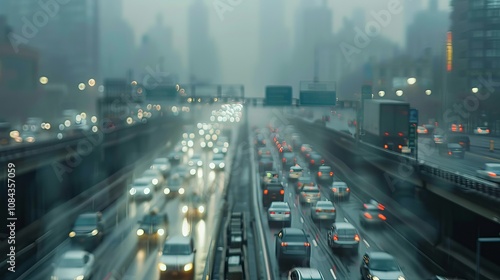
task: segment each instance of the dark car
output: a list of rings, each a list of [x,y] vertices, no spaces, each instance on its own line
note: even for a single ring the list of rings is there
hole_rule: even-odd
[[[277,261],[280,266],[284,265],[282,264],[292,265],[296,263],[303,267],[310,267],[311,248],[310,244],[308,240],[308,236],[303,229],[293,228],[283,228],[276,235],[275,248]]]
[[[182,203],[181,211],[186,217],[191,218],[196,218],[201,219],[205,217],[206,215],[206,208],[207,202],[205,197],[201,195],[196,193],[194,193],[187,195],[183,200],[183,205]]]
[[[465,154],[465,152],[464,147],[457,143],[445,143],[439,146],[439,154],[445,156],[463,159]]]
[[[263,155],[261,159],[259,161],[259,173],[261,173],[265,171],[266,170],[272,170],[273,168],[273,160],[271,156],[269,155]]]
[[[279,180],[279,174],[277,171],[271,170],[273,171],[266,171],[262,174],[261,179],[261,189],[264,189],[267,184],[274,180]]]
[[[277,201],[279,202],[284,201],[284,193],[285,193],[283,184],[277,180],[274,180],[264,186],[262,198],[264,207],[269,207],[273,201]]]
[[[466,151],[470,151],[470,140],[469,136],[463,135],[457,135],[449,134],[444,137],[444,143],[457,143],[461,145]]]
[[[140,241],[146,240],[150,240],[159,241],[160,238],[167,235],[168,215],[163,213],[158,213],[157,210],[153,210],[147,214],[139,221],[139,227],[136,233]]]
[[[387,253],[383,252],[378,252],[368,252],[363,255],[363,259],[361,263],[360,271],[362,279],[385,279],[404,280],[405,276],[397,262],[393,256]]]
[[[282,163],[284,169],[287,169],[296,164],[297,160],[295,154],[292,152],[284,152],[281,159]]]
[[[320,166],[325,163],[325,161],[323,157],[319,154],[315,152],[313,152],[310,154],[309,161],[309,169],[313,170],[317,170],[319,166]]]
[[[265,137],[263,134],[257,134],[255,138],[255,139],[254,143],[256,147],[264,147],[266,146],[266,142]]]
[[[76,219],[74,223],[71,232],[68,234],[72,241],[82,244],[97,244],[101,242],[104,236],[104,221],[100,212],[94,213],[88,213],[80,214]]]

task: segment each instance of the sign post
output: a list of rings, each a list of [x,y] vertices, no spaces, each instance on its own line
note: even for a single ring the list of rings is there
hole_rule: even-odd
[[[418,136],[417,132],[418,120],[418,110],[416,109],[411,108],[409,112],[409,119],[408,146],[411,150],[414,155],[416,161],[417,160],[418,162]]]
[[[364,135],[363,124],[364,126],[364,100],[368,99],[372,99],[372,86],[370,85],[363,85],[361,91],[361,96],[360,109],[358,113],[358,120],[357,124],[359,127],[358,132],[362,135]]]

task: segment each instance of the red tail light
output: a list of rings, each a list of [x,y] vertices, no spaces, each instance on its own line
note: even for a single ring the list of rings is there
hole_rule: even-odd
[[[332,188],[333,193],[334,192],[337,192],[337,188]]]
[[[334,209],[331,209],[330,212],[333,213],[337,210]]]
[[[316,162],[313,160],[311,160],[310,163],[313,164]]]
[[[386,144],[384,144],[384,149],[388,149],[388,145]]]
[[[404,135],[402,134],[404,133],[400,132],[399,131],[398,136],[402,137]]]
[[[273,215],[277,213],[275,211],[271,211],[270,214]]]
[[[288,215],[292,212],[286,211],[288,212],[285,212],[286,215]]]
[[[332,172],[330,172],[329,175],[332,176],[335,174]]]
[[[306,247],[310,247],[310,243],[309,242],[305,242],[304,245]]]
[[[486,133],[489,133],[491,131],[488,129],[486,129]]]
[[[322,211],[321,209],[316,209],[316,211],[314,212],[318,213]]]
[[[385,211],[385,206],[383,204],[379,203],[378,202],[377,208],[378,206],[378,209],[383,211],[384,209]]]
[[[286,242],[282,242],[281,245],[282,247],[286,247],[288,244]]]
[[[448,155],[452,155],[452,152],[450,151],[449,150]]]
[[[364,217],[368,219],[372,219],[373,218],[371,214],[366,212],[364,213]]]
[[[346,192],[350,192],[350,188],[346,188]]]
[[[384,136],[389,136],[389,133],[388,132],[384,132]]]
[[[378,214],[378,216],[381,220],[385,221],[386,219],[386,217],[382,214]]]
[[[400,149],[402,149],[402,145],[398,145],[398,149],[402,150]]]
[[[336,233],[334,236],[333,234],[333,239],[334,241],[338,241],[338,236]]]
[[[280,190],[280,194],[283,195],[284,195],[285,191],[284,190]]]
[[[357,233],[354,237],[354,240],[359,242],[360,240],[359,236]]]
[[[493,172],[488,172],[488,174],[490,177],[494,177],[498,175],[497,174]]]
[[[299,182],[298,184],[297,182],[297,186],[300,187],[303,185],[303,184]]]
[[[325,160],[321,160],[321,164],[324,164],[325,162]]]
[[[286,158],[282,158],[282,162],[285,163],[286,163],[287,159],[286,161]]]
[[[280,154],[281,153],[283,152],[283,148],[281,146],[279,149]]]
[[[267,189],[263,191],[264,195],[267,195],[268,194],[268,190]]]
[[[318,176],[322,176],[322,172],[318,172]]]

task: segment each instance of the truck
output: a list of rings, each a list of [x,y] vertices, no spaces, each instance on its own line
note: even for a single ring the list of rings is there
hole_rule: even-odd
[[[364,134],[362,138],[363,141],[378,147],[397,152],[404,152],[403,148],[407,146],[409,125],[409,115],[410,107],[409,103],[393,100],[386,100],[370,99],[364,101],[363,117],[364,119],[363,126]]]

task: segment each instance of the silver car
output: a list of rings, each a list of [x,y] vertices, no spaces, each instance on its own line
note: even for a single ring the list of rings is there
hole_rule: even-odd
[[[485,163],[483,168],[479,170],[476,171],[478,177],[494,182],[500,183],[500,164],[496,163]]]
[[[345,182],[341,181],[336,181],[334,182],[333,182],[330,189],[332,191],[330,196],[332,201],[333,200],[338,200],[342,199],[349,200],[350,194],[350,189]]]
[[[155,159],[150,167],[150,169],[156,169],[158,170],[165,176],[169,174],[171,167],[171,165],[168,159],[169,158],[159,158]]]
[[[134,180],[134,181],[130,187],[129,194],[131,199],[144,199],[151,200],[153,196],[154,185],[152,183],[151,179],[147,178],[141,178]]]
[[[334,248],[352,249],[353,253],[357,254],[359,246],[360,238],[358,231],[352,224],[344,222],[340,222],[338,223],[333,223],[329,230],[327,234],[327,239],[329,247]]]
[[[194,266],[196,249],[194,247],[194,243],[193,238],[181,236],[175,236],[167,239],[161,252],[158,267],[160,274],[160,279],[170,279],[185,276],[189,276],[191,279],[194,275]]]
[[[51,276],[51,279],[87,279],[91,277],[94,269],[95,259],[94,255],[88,252],[84,251],[75,250],[71,250],[64,253],[57,263],[54,265],[54,269]]]
[[[333,223],[336,219],[336,210],[332,202],[330,201],[319,201],[312,207],[311,208],[311,217],[313,221],[324,220],[333,221]]]
[[[291,210],[288,203],[286,202],[272,202],[268,210],[268,221],[269,223],[276,222],[281,222],[285,223],[284,227],[290,227],[291,225]]]
[[[149,178],[156,189],[158,189],[163,186],[164,186],[165,182],[165,180],[162,174],[159,170],[153,169],[147,169],[149,170],[145,170],[142,175],[143,178]]]
[[[306,204],[304,203],[313,204],[317,202],[321,199],[321,195],[319,190],[317,186],[316,185],[314,186],[304,186],[300,192],[299,196],[299,200],[301,204]]]

